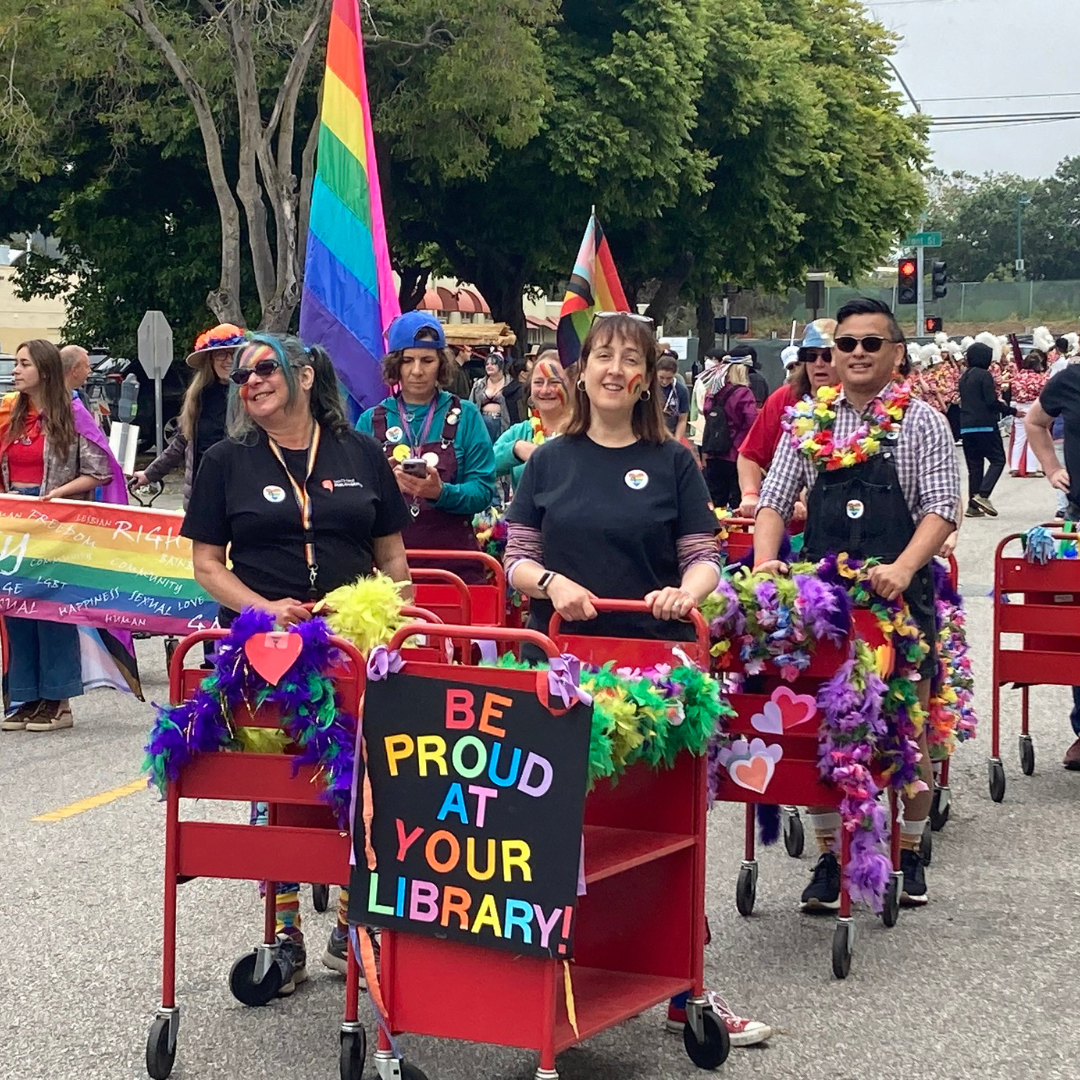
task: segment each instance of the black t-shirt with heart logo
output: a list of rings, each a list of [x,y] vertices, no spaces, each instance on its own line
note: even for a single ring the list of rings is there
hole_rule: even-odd
[[[310,578],[304,553],[304,539],[300,512],[289,480],[262,432],[252,446],[224,440],[206,452],[198,470],[181,534],[191,540],[229,548],[229,562],[235,574],[249,588],[271,601],[292,597],[302,601],[309,599]],[[337,437],[324,428],[311,477],[305,486],[311,498],[317,568],[316,591],[319,597],[373,571],[373,539],[399,532],[412,519],[380,447],[370,436],[350,430]],[[302,485],[307,471],[307,450],[283,450],[284,462]]]
[[[677,542],[683,536],[717,532],[718,525],[704,481],[689,450],[675,439],[655,444],[640,441],[622,448],[602,447],[585,436],[564,436],[541,445],[528,460],[507,515],[507,522],[533,527],[542,533],[544,567],[567,577],[603,598],[640,600],[654,590],[681,584]],[[648,617],[607,613],[590,622],[565,624],[566,633],[692,640],[693,630],[687,623],[663,622]],[[530,601],[530,627],[545,632],[554,609],[549,600]]]

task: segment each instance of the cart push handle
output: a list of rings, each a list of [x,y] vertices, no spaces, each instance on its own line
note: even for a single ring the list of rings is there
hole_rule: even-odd
[[[485,641],[524,644],[531,644],[543,650],[550,660],[560,657],[560,651],[552,640],[537,631],[502,627],[482,627],[447,624],[409,623],[396,631],[388,645],[390,651],[398,650],[405,641],[413,635],[422,634],[431,639],[439,638],[452,639],[470,639],[479,632]]]
[[[643,600],[635,600],[596,598],[591,601],[598,613],[651,613],[651,606]],[[707,657],[710,649],[709,631],[706,622],[698,609],[694,607],[689,614],[688,620],[693,624],[696,634],[698,647],[701,651],[701,657]],[[559,613],[555,612],[550,621],[547,635],[554,640],[560,632],[563,620]]]
[[[504,568],[499,560],[485,552],[471,550],[437,549],[418,549],[408,548],[405,553],[412,569],[426,569],[422,560],[435,560],[443,563],[462,562],[478,563],[490,571],[494,576],[496,586],[505,591],[506,584]],[[412,563],[417,559],[415,567]]]

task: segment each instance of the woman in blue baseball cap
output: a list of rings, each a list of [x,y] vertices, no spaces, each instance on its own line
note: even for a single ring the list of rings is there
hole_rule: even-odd
[[[474,515],[491,507],[495,499],[495,464],[491,440],[476,406],[442,389],[451,383],[454,363],[447,349],[443,327],[434,316],[419,310],[406,313],[393,321],[388,332],[388,353],[383,360],[383,377],[392,394],[360,417],[356,429],[372,435],[382,446],[412,516],[402,535],[408,549],[479,550],[472,522]],[[483,569],[450,559],[445,567],[472,584],[484,581]]]

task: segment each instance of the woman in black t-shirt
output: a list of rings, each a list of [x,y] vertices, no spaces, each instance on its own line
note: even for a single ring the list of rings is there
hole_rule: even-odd
[[[683,620],[716,586],[720,577],[715,518],[703,479],[688,449],[670,437],[664,424],[657,372],[657,346],[649,319],[625,313],[596,318],[583,344],[574,396],[575,414],[562,438],[544,444],[530,457],[507,515],[509,529],[506,560],[512,584],[532,599],[530,625],[545,632],[553,610],[567,620],[567,633],[613,636],[692,639],[692,628],[686,623],[662,625],[655,620]],[[597,613],[591,601],[597,597],[646,600],[655,617]]]
[[[318,346],[307,348],[295,338],[256,334],[236,355],[228,417],[229,438],[208,449],[199,468],[181,534],[192,540],[195,578],[221,606],[225,624],[242,608],[253,607],[271,612],[284,627],[311,618],[305,604],[378,569],[404,585],[403,594],[411,599],[409,573],[401,531],[410,515],[379,445],[371,437],[351,430],[343,414],[336,376],[328,355]],[[278,940],[292,963],[292,976],[278,993],[288,995],[307,978],[306,953],[300,922],[297,883],[278,883],[276,903]],[[337,971],[345,967],[346,944],[343,903],[323,961]]]

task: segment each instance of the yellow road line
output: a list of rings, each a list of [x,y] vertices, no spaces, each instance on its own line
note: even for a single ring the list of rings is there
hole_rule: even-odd
[[[42,814],[31,819],[32,822],[57,822],[100,807],[127,796],[146,789],[146,779],[140,779],[116,788],[84,799],[57,810]]]

